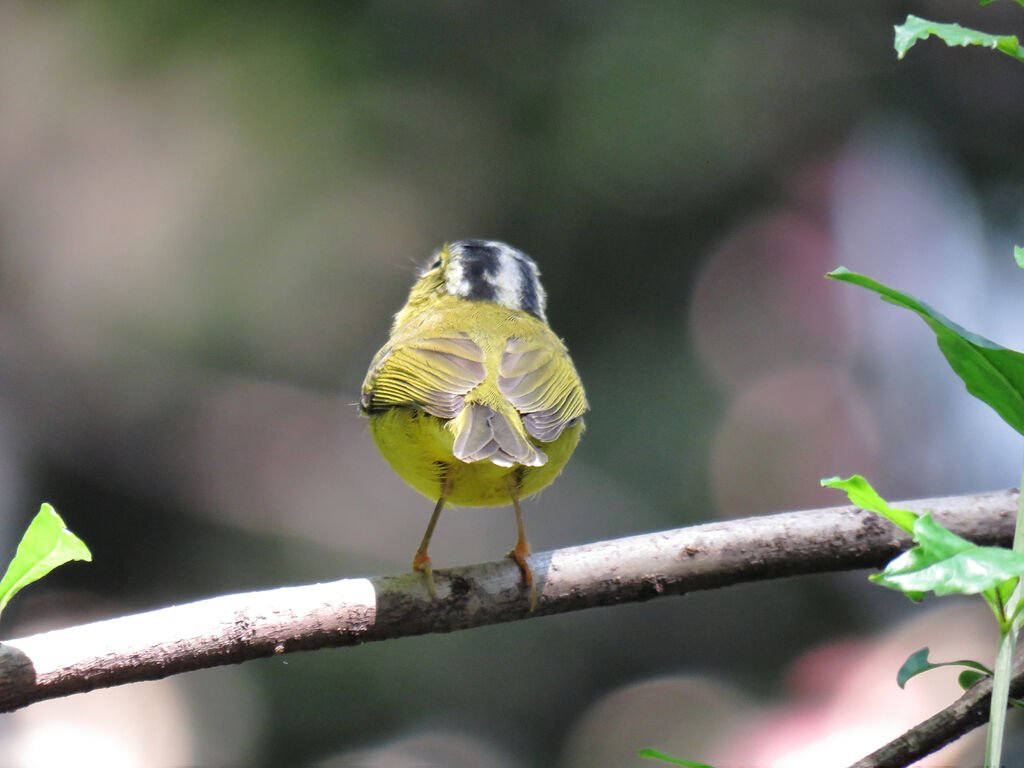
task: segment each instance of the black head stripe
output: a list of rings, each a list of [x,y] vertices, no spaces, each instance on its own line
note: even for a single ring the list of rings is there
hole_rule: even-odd
[[[543,320],[544,316],[537,290],[537,278],[534,267],[525,260],[518,260],[518,265],[522,278],[520,293],[520,302],[523,310]]]
[[[471,277],[494,276],[499,272],[501,251],[495,246],[480,240],[469,240],[459,243],[462,259],[470,269],[469,273]]]
[[[496,294],[494,286],[488,278],[497,275],[500,269],[500,251],[484,241],[476,240],[468,240],[459,242],[460,250],[460,258],[464,266],[464,278],[469,285],[468,299],[494,301]]]
[[[495,287],[480,276],[469,273],[470,289],[466,297],[472,300],[495,301],[496,297]]]

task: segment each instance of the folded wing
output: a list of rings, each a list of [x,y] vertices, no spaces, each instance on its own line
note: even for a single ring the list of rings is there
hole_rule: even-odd
[[[372,363],[362,388],[361,406],[364,412],[372,412],[393,406],[407,406],[418,407],[439,418],[450,419],[456,417],[464,408],[466,394],[485,380],[484,352],[467,336],[460,335],[417,340],[399,345],[389,345],[380,350]]]
[[[531,436],[542,442],[551,442],[558,438],[566,427],[575,423],[588,409],[584,392],[574,367],[561,345],[544,345],[511,337],[507,342],[499,367],[498,387],[501,393],[521,414],[524,427]]]

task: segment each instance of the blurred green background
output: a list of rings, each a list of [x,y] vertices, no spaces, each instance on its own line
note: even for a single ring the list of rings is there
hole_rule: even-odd
[[[472,237],[504,240],[534,256],[542,271],[552,325],[570,347],[592,405],[586,437],[560,480],[526,506],[527,532],[538,550],[723,518],[842,503],[818,478],[861,471],[890,499],[1009,487],[1019,481],[1020,442],[947,371],[920,321],[820,276],[840,263],[915,293],[970,329],[1024,348],[1014,242],[1024,242],[1024,66],[994,52],[923,44],[897,63],[891,29],[909,13],[1003,33],[1021,32],[1024,11],[1010,2],[979,9],[966,2],[700,3],[664,2],[33,2],[0,3],[0,540],[8,550],[41,501],[50,501],[93,550],[94,563],[69,565],[23,595],[5,614],[6,636],[236,591],[406,570],[432,505],[403,485],[377,454],[355,407],[362,377],[418,269],[443,242]],[[892,680],[903,657],[927,642],[936,657],[986,656],[990,630],[958,603],[932,613],[849,574],[792,580],[458,633],[297,655],[80,696],[31,708],[0,722],[0,742],[13,765],[84,764],[602,766],[646,764],[632,754],[644,745],[719,764],[818,766],[850,762],[955,696],[954,675],[900,693]],[[446,511],[430,550],[437,567],[499,558],[515,540],[510,510]]]

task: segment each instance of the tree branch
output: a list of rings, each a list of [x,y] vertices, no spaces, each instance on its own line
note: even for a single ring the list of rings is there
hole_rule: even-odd
[[[10,711],[44,699],[294,651],[347,645],[434,632],[445,632],[625,602],[633,602],[765,579],[879,566],[911,543],[905,534],[878,516],[849,506],[712,523],[535,554],[529,559],[536,578],[539,604],[531,614],[518,569],[510,560],[434,571],[439,600],[430,600],[420,574],[408,573],[230,595],[11,640],[0,644],[0,711]],[[982,544],[1008,544],[1012,538],[1018,492],[1014,490],[903,503],[911,509],[930,509],[939,521],[962,536]]]

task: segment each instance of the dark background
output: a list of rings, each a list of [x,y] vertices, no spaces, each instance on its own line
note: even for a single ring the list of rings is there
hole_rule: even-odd
[[[1002,33],[1021,33],[1024,9],[1008,1],[979,9],[966,2],[698,3],[129,2],[92,0],[0,4],[0,537],[7,551],[41,501],[50,501],[93,550],[94,563],[69,565],[24,593],[4,614],[6,636],[226,593],[407,569],[431,507],[389,471],[354,408],[363,375],[417,271],[442,242],[472,237],[506,240],[538,260],[549,297],[549,320],[571,349],[592,406],[585,438],[561,479],[525,506],[533,547],[546,549],[709,520],[842,503],[818,478],[863,472],[891,499],[1010,487],[1019,483],[1020,439],[949,374],[921,321],[821,275],[840,263],[916,294],[970,329],[1024,347],[1014,242],[1024,245],[1024,66],[997,52],[923,43],[897,63],[892,28],[910,13]],[[95,759],[97,764],[627,766],[640,746],[719,764],[818,766],[849,762],[941,706],[957,692],[952,671],[896,689],[894,673],[907,654],[928,643],[935,658],[992,657],[994,630],[957,600],[919,607],[849,574],[792,580],[465,632],[290,656],[41,704],[0,722],[0,744],[19,766]],[[515,540],[510,510],[446,511],[430,551],[437,567],[499,558]],[[978,747],[962,743],[947,761],[981,762]]]

